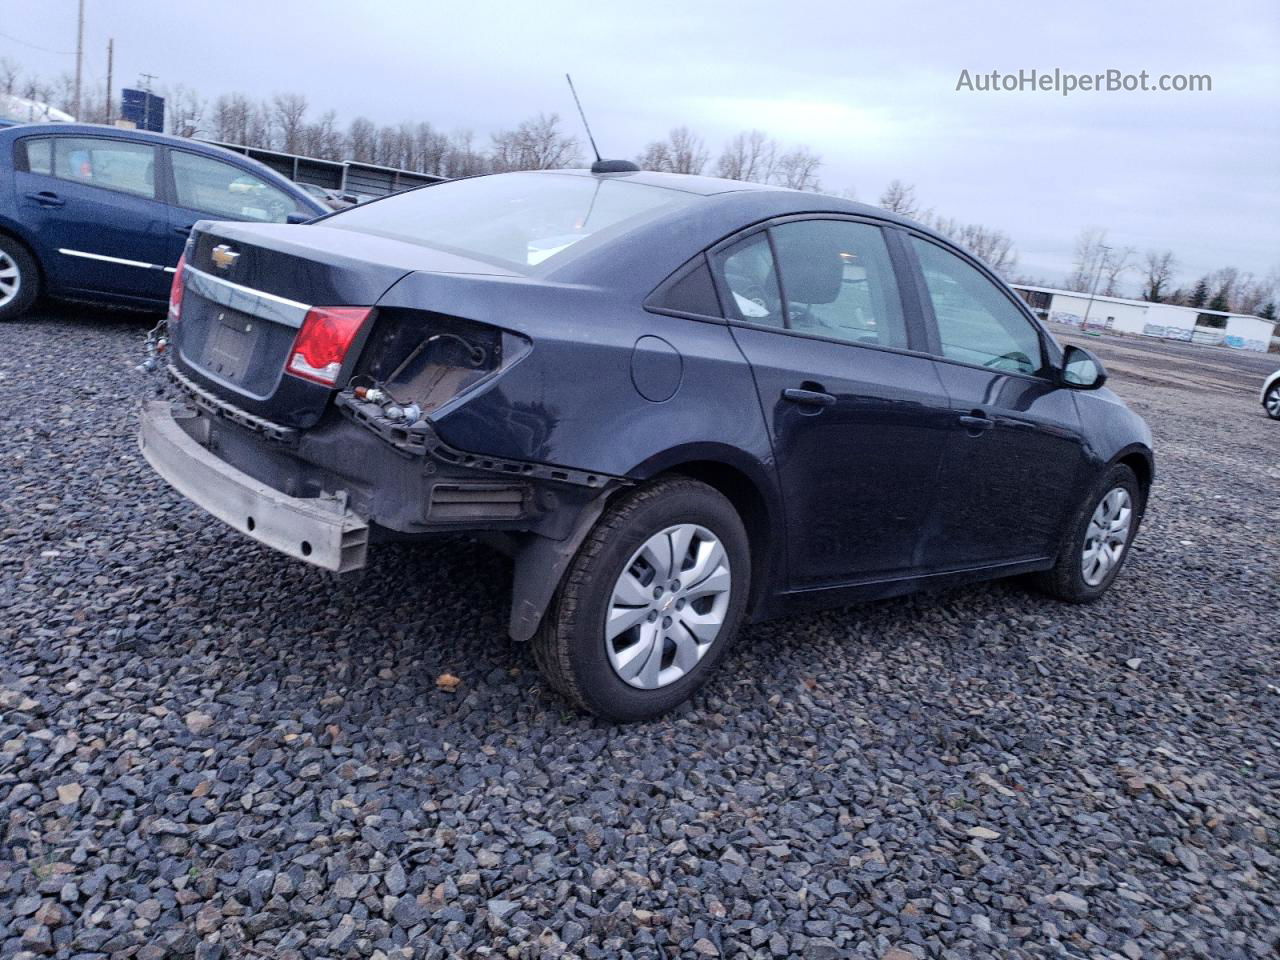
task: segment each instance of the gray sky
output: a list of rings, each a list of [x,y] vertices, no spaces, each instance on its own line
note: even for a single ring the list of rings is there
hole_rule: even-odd
[[[1111,245],[1174,249],[1182,283],[1224,264],[1262,275],[1280,266],[1280,7],[1272,0],[1031,3],[954,2],[874,4],[850,0],[619,2],[450,2],[230,0],[194,5],[158,0],[86,0],[86,76],[91,83],[104,79],[106,37],[115,36],[117,87],[145,71],[158,75],[157,86],[185,84],[210,97],[236,90],[260,97],[291,90],[305,93],[316,112],[333,107],[343,123],[362,113],[379,123],[426,120],[443,129],[471,128],[480,139],[540,111],[557,112],[579,132],[562,73],[572,71],[603,154],[629,157],[673,126],[685,123],[704,137],[713,154],[737,131],[758,126],[786,145],[806,144],[822,155],[821,183],[833,193],[849,188],[872,204],[895,176],[915,184],[921,204],[949,216],[999,227],[1013,236],[1020,254],[1019,272],[1059,280],[1069,267],[1074,236],[1086,225],[1107,227]],[[1079,73],[1106,71],[1211,74],[1213,92],[957,93],[959,73],[1055,69]],[[73,69],[73,57],[35,50],[10,38],[56,51],[74,50],[76,0],[0,0],[0,54],[48,76]]]

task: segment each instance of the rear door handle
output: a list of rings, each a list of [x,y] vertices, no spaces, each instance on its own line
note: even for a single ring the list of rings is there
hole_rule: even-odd
[[[55,193],[48,191],[39,191],[41,192],[27,193],[25,196],[30,199],[45,207],[61,207],[65,205],[65,201]]]
[[[995,425],[995,421],[985,416],[980,415],[976,412],[972,415],[963,415],[959,417],[960,424],[970,431],[985,431],[993,429]]]
[[[799,388],[787,388],[782,391],[782,397],[786,400],[804,405],[819,407],[831,406],[836,402],[836,398],[831,394],[819,391]]]

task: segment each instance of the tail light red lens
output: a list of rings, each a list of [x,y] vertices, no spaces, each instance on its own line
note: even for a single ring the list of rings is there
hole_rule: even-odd
[[[298,377],[327,386],[335,385],[348,351],[362,325],[371,312],[372,307],[313,307],[307,314],[294,342],[285,371]]]
[[[180,258],[176,266],[171,286],[168,310],[168,317],[170,321],[180,321],[184,286],[185,252]]]

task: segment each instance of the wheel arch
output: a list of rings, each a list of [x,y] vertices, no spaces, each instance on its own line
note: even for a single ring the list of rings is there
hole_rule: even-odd
[[[5,220],[0,219],[0,235],[19,244],[31,258],[36,268],[42,287],[47,287],[48,278],[44,265],[36,251],[36,248],[24,234],[12,226]]]
[[[718,444],[693,444],[667,451],[638,466],[629,475],[644,482],[671,475],[686,476],[704,483],[721,493],[734,506],[746,529],[751,555],[751,596],[747,610],[748,621],[768,616],[769,602],[785,569],[786,541],[781,502],[771,468],[736,449]]]
[[[1152,453],[1148,448],[1135,444],[1123,450],[1113,458],[1110,465],[1122,464],[1129,467],[1137,477],[1142,495],[1144,512],[1150,489],[1155,477]]]

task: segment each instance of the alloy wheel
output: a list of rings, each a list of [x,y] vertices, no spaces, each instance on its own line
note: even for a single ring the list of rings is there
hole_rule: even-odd
[[[1270,416],[1280,420],[1280,385],[1271,387],[1266,396],[1265,406]]]
[[[1094,511],[1087,527],[1081,561],[1082,576],[1087,586],[1098,587],[1120,563],[1128,543],[1133,520],[1133,503],[1128,490],[1123,487],[1113,487],[1101,500]]]
[[[4,306],[16,298],[21,289],[22,279],[18,265],[10,255],[0,249],[0,307]]]
[[[650,690],[666,687],[691,672],[716,642],[728,613],[732,584],[728,555],[718,538],[704,526],[686,523],[671,526],[651,536],[630,558],[614,586],[605,623],[605,645],[610,663],[618,677],[635,688]]]

